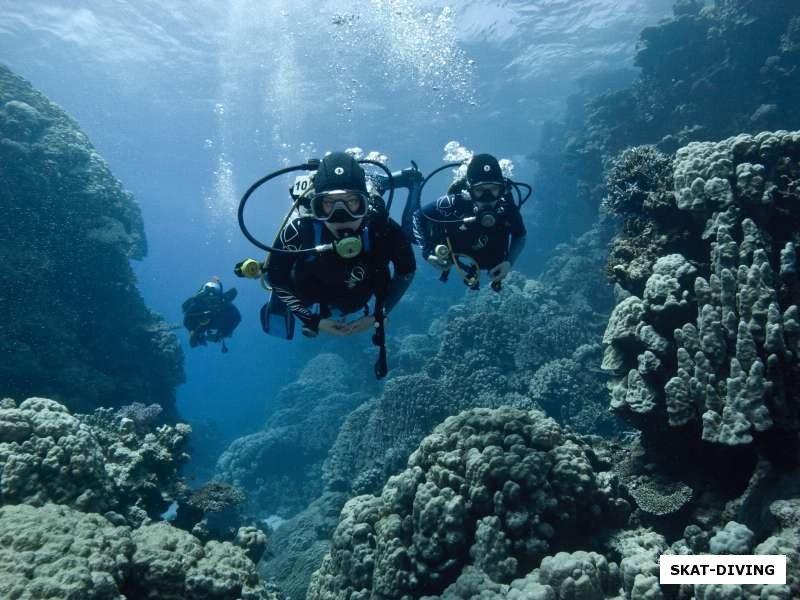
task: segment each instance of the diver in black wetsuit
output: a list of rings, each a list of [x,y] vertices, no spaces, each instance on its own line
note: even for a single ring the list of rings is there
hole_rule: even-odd
[[[518,208],[511,195],[511,182],[504,177],[497,159],[489,154],[479,154],[472,158],[467,168],[466,178],[452,183],[446,195],[416,211],[414,215],[414,236],[427,262],[443,273],[441,280],[445,280],[450,268],[454,266],[461,272],[466,283],[473,289],[478,289],[479,270],[487,270],[493,289],[499,290],[501,281],[506,277],[525,245],[526,231]]]
[[[274,247],[280,249],[299,250],[317,247],[323,244],[334,244],[335,251],[316,254],[273,253],[267,268],[267,277],[274,293],[301,322],[303,335],[314,337],[321,331],[334,335],[344,336],[373,329],[376,323],[375,313],[386,314],[395,306],[410,284],[415,270],[415,261],[410,242],[397,223],[370,202],[364,171],[355,159],[342,152],[335,152],[323,158],[313,178],[314,192],[310,202],[310,215],[298,218],[288,223],[280,233]],[[363,317],[351,322],[345,322],[344,316],[363,310]],[[370,313],[368,303],[375,296],[376,310]]]
[[[182,308],[184,315],[184,325],[190,333],[190,346],[206,345],[208,341],[222,343],[222,353],[228,352],[224,338],[230,337],[241,320],[241,316],[237,308],[232,303],[238,293],[234,287],[223,293],[222,285],[218,277],[214,276],[194,295],[182,304]]]

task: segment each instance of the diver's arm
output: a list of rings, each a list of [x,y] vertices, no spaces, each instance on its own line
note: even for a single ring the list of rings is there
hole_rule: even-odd
[[[270,258],[267,274],[268,282],[277,296],[292,312],[301,322],[304,327],[316,332],[319,325],[320,317],[312,312],[307,304],[302,301],[294,292],[291,280],[291,274],[297,255],[278,253],[274,253]],[[290,223],[287,227],[291,227],[298,237],[297,241],[299,246],[299,226],[295,223]],[[275,242],[275,247],[284,248],[284,233]]]
[[[302,322],[303,326],[314,332],[318,331],[320,316],[311,312],[308,306],[304,303],[288,288],[277,285],[271,282],[273,291],[278,297],[292,312],[298,319]]]
[[[426,257],[432,254],[433,246],[430,235],[429,225],[422,213],[422,207],[414,212],[413,219],[413,232],[416,244],[420,246],[423,257]]]
[[[415,214],[414,219],[414,235],[416,243],[421,247],[422,256],[427,260],[434,255],[435,247],[440,244],[444,244],[447,237],[445,225],[431,220],[446,220],[448,217],[439,210],[436,203],[432,203],[420,208]]]

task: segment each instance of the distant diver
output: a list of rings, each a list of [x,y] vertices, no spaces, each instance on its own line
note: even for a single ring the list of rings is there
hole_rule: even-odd
[[[223,353],[229,352],[224,339],[230,337],[241,320],[240,312],[232,302],[238,293],[234,287],[224,293],[219,277],[214,276],[200,288],[198,292],[183,302],[182,309],[184,316],[183,324],[190,333],[189,340],[190,346],[206,345],[208,341],[221,343]]]
[[[343,152],[334,152],[320,160],[311,160],[304,164],[279,170],[255,182],[242,198],[239,208],[239,223],[243,233],[253,244],[269,253],[263,262],[247,259],[237,264],[234,271],[237,275],[260,279],[266,289],[265,278],[271,288],[270,300],[261,308],[261,321],[264,332],[289,339],[293,338],[295,317],[300,321],[303,335],[315,338],[319,331],[338,336],[347,336],[369,330],[373,331],[373,343],[379,347],[379,356],[375,366],[376,377],[381,379],[387,372],[385,341],[385,316],[393,309],[411,283],[416,267],[410,236],[389,215],[395,187],[408,187],[410,202],[417,200],[422,178],[415,166],[393,175],[382,163],[371,160],[357,160]],[[265,245],[251,235],[244,222],[244,208],[252,193],[270,179],[297,170],[315,171],[313,175],[298,176],[290,191],[294,201],[272,245]],[[368,179],[361,164],[372,164],[385,171],[386,176]],[[413,211],[407,208],[404,214],[410,230]],[[360,312],[362,317],[348,322],[345,317]],[[381,194],[389,190],[389,199],[385,204]],[[374,306],[371,311],[368,304],[374,296]]]
[[[456,270],[470,289],[480,289],[480,270],[487,270],[492,289],[499,291],[503,281],[524,248],[526,237],[526,230],[519,210],[531,193],[531,186],[505,177],[496,158],[488,154],[479,154],[472,157],[467,167],[466,176],[452,183],[445,195],[417,210],[413,216],[413,232],[416,243],[421,246],[423,258],[441,273],[440,280],[447,281],[451,268]],[[451,163],[436,169],[423,182],[423,188],[433,175],[449,167],[459,167],[461,163]],[[523,197],[520,188],[526,188],[527,194]]]

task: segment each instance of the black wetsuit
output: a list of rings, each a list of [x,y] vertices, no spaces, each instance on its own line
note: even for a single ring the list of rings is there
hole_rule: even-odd
[[[352,258],[342,258],[334,250],[317,254],[298,255],[275,253],[271,256],[267,272],[269,282],[274,292],[309,330],[317,331],[320,318],[328,318],[333,310],[348,314],[367,308],[371,297],[384,288],[384,306],[386,313],[395,305],[410,284],[415,268],[415,261],[409,240],[394,221],[367,217],[358,232],[364,248],[360,254]],[[333,242],[334,236],[323,223],[308,216],[291,221],[279,235],[274,247],[290,249],[305,249]],[[319,313],[312,312],[313,304],[319,304]],[[393,274],[389,270],[389,262],[393,267]]]
[[[241,314],[232,301],[238,292],[233,287],[224,294],[216,292],[203,288],[196,294],[184,302],[182,306],[184,314],[184,325],[192,334],[191,345],[205,344],[207,339],[214,341],[230,337],[241,320]]]
[[[513,263],[522,248],[526,232],[519,210],[508,196],[500,197],[494,211],[497,220],[492,227],[485,227],[477,221],[462,224],[461,220],[474,215],[473,202],[463,197],[460,192],[447,194],[417,210],[414,215],[414,236],[417,243],[421,246],[423,258],[433,255],[435,247],[440,244],[446,244],[448,239],[455,253],[468,255],[477,261],[481,269],[489,270],[506,260]],[[452,223],[439,223],[434,221],[459,221]]]

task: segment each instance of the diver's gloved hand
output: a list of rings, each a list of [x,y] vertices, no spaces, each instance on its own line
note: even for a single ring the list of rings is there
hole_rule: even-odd
[[[344,322],[326,318],[319,321],[318,330],[332,335],[341,336],[345,336],[350,335],[350,325]]]
[[[450,264],[448,260],[444,260],[439,258],[434,255],[429,255],[426,260],[431,265],[438,270],[442,271],[450,267]]]
[[[508,261],[504,261],[493,267],[489,272],[489,277],[492,282],[498,282],[503,280],[507,276],[511,269],[511,263]]]

